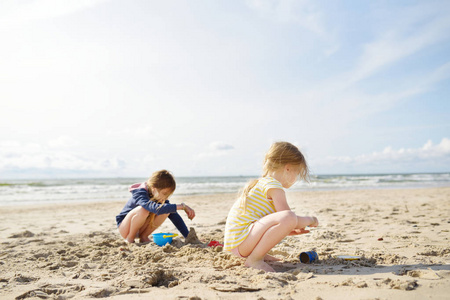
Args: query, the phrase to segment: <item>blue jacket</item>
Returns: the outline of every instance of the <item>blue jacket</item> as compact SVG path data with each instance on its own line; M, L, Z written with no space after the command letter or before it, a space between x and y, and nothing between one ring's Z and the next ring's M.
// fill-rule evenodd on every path
M189 232L186 225L181 217L177 212L176 204L170 204L169 200L166 200L164 204L162 204L152 201L149 196L147 189L142 185L137 188L130 188L130 192L132 193L132 196L125 205L121 212L116 216L116 222L118 227L123 220L130 211L138 206L142 207L148 211L156 214L157 215L165 214L169 214L168 218L169 218L183 236L186 238Z

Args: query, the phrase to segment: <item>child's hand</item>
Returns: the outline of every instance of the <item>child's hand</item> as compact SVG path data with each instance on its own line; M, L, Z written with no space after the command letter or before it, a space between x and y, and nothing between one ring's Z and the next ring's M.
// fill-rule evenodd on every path
M317 227L319 224L319 222L317 218L315 217L310 217L313 219L313 223L308 226L311 227Z
M185 205L184 211L185 211L189 219L192 220L195 216L195 211L191 208L189 206Z
M303 228L299 229L295 229L288 234L288 235L292 236L293 235L298 235L308 233L311 231L307 230L306 230Z

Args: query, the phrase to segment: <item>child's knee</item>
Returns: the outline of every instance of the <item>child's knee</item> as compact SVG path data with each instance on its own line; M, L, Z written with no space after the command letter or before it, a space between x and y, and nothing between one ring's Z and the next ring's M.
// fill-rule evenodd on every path
M147 218L149 214L149 211L148 211L142 207L141 208L140 206L136 208L136 212L135 212L139 217L143 217Z

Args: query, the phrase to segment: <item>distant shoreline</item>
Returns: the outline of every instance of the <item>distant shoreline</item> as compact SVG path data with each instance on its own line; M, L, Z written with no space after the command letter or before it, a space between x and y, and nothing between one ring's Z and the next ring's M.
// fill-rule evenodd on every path
M79 178L77 179L6 180L0 181L0 206L9 206L52 203L92 202L125 201L130 197L128 189L131 184L144 181L146 178L107 178L85 179ZM330 175L312 176L310 182L298 182L287 191L295 191L305 192L312 191L375 190L450 187L450 173L420 173L415 174L359 175ZM190 196L224 194L237 194L253 177L237 176L233 177L176 177L177 185L174 196Z
M49 201L35 202L31 201L26 203L20 202L7 204L0 202L0 209L17 208L33 208L51 206L76 206L91 205L115 204L123 204L128 200L128 196L118 199L106 199L102 200L96 199L89 199L77 201L68 200L70 201ZM434 187L393 187L371 188L347 189L335 189L323 190L319 189L289 190L286 191L287 195L298 195L328 193L334 193L338 194L342 193L365 192L363 191L372 192L378 190L387 192L390 190L398 192L404 191L409 192L416 190L433 190L450 188L450 186L438 186ZM220 197L224 197L230 199L235 199L240 192L223 192L221 193L188 194L179 194L175 193L170 200L173 203L187 198Z

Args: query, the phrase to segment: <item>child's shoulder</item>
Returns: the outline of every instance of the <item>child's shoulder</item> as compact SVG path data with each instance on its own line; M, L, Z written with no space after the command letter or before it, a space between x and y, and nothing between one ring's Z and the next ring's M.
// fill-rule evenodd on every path
M145 182L143 183L136 183L130 186L129 188L129 192L131 192L135 190L142 189L146 190L147 192L148 190L146 183Z
M283 189L283 187L281 183L277 180L271 177L263 177L258 180L258 184L260 188L264 189L268 187L275 188L279 188Z
M279 181L274 178L269 176L264 176L266 177L261 177L259 180L259 182L266 184L267 183L278 183L282 184Z

